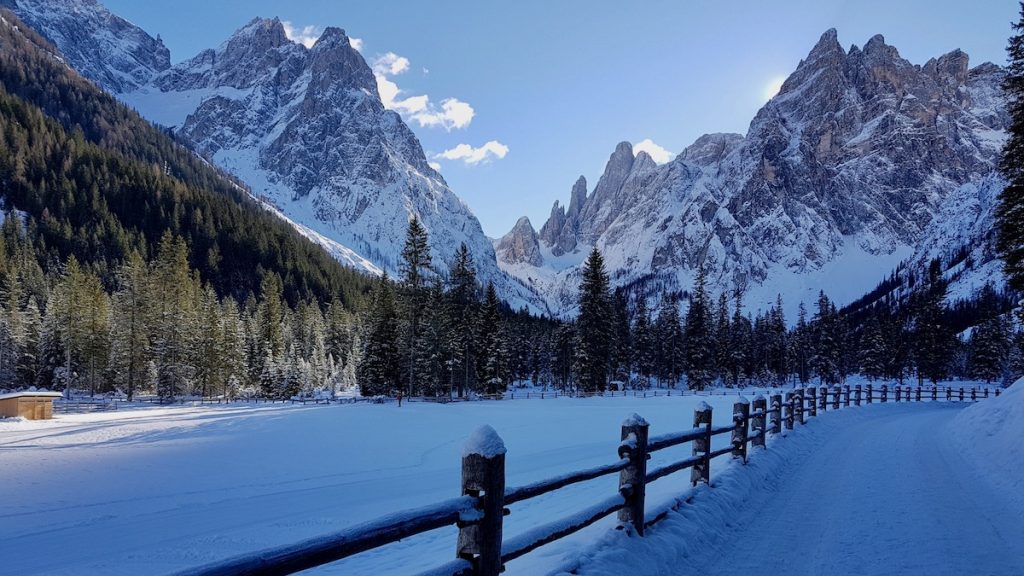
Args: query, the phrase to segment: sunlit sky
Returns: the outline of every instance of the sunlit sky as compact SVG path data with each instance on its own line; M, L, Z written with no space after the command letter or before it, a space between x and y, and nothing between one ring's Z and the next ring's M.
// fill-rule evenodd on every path
M100 0L112 10L165 40L175 63L217 45L254 16L282 18L294 39L311 43L325 26L338 26L360 41L363 55L378 71L389 101L404 116L453 189L471 206L489 236L502 236L525 214L539 230L556 198L567 204L570 187L581 173L593 187L616 143L626 140L654 152L655 159L669 158L707 132L745 132L750 120L827 28L836 28L843 46L860 45L879 32L915 65L959 47L971 56L971 66L987 61L1004 64L1006 41L1019 4L1010 0L917 0L673 1L519 0L500 3L474 0L423 2L304 0L179 0L172 1Z

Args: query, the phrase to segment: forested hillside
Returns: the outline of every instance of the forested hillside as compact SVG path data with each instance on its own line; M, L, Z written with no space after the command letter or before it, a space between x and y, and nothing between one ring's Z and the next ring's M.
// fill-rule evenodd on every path
M7 208L22 211L47 261L59 262L74 254L82 263L94 266L106 284L111 285L113 269L134 248L150 259L165 230L185 239L191 264L219 294L242 298L256 293L266 273L280 276L285 297L292 305L312 297L325 302L337 297L346 304L355 303L371 284L368 278L344 267L277 217L259 207L242 188L186 148L68 68L45 41L4 10L0 36L0 179Z

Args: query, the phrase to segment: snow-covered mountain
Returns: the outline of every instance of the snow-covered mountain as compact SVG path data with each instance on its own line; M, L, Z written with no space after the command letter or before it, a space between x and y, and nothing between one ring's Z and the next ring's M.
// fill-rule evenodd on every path
M255 18L218 46L172 67L168 52L161 42L108 11L94 0L1 0L58 47L73 67L136 109L149 120L171 128L200 153L247 184L253 194L344 263L375 273L396 270L409 218L418 217L430 235L435 266L444 271L461 243L465 243L474 257L481 281L494 281L502 295L514 305L528 305L536 311L545 311L543 301L498 268L494 249L475 216L428 163L418 140L398 114L383 107L373 72L341 28L327 28L311 49L288 38L281 20Z
M539 235L521 223L501 242L527 246L534 235L543 261L523 257L524 251L500 251L501 267L548 296L551 308L570 310L578 281L578 266L593 245L601 249L616 285L632 284L639 289L689 289L697 268L704 265L715 290L727 290L737 284L746 287L748 303L759 307L774 301L777 292L786 296L789 309L800 299L811 300L821 287L842 304L864 294L901 261L921 251L924 242L963 241L945 237L938 230L966 230L968 214L957 206L972 205L981 213L991 213L993 174L1008 122L1000 94L1001 69L989 62L970 69L966 53L956 50L918 66L907 61L879 35L861 47L841 48L835 30L828 30L751 123L746 135L712 134L701 137L672 161L658 167L644 152L634 155L629 142L617 145L602 176L589 194L582 178L573 186L568 210L556 203ZM930 227L939 218L945 224Z

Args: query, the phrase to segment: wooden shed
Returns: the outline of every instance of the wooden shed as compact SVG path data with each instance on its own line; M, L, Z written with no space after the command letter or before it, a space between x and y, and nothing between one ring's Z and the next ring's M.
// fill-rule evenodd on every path
M0 418L15 417L20 417L31 420L48 419L52 418L54 399L62 397L62 393L47 391L19 391L0 395Z

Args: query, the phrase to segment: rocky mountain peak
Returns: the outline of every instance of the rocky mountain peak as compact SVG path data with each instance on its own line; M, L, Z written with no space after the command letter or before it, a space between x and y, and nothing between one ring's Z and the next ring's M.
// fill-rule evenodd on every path
M702 264L715 291L745 286L751 306L769 305L780 290L797 301L814 295L792 293L792 285L823 287L840 300L859 297L918 245L947 196L993 174L1008 120L999 85L1003 72L991 64L970 69L968 56L957 49L921 65L911 64L879 34L859 48L841 49L835 30L827 30L784 83L781 91L756 114L746 134L711 134L700 137L672 162L651 169L643 154L633 157L626 143L617 146L576 222L565 222L552 253L557 255L558 247L600 246L615 283L643 290L644 283L687 290L697 266ZM551 307L566 306L565 295L574 294L578 273L562 259L546 262L544 272L518 269L511 272L558 300ZM851 267L876 271L836 282L832 276ZM542 246L552 246L549 235L540 235Z
M701 166L710 165L719 162L742 142L744 137L740 134L732 133L714 133L702 135L681 153L679 158L684 161Z
M59 48L66 59L84 76L108 91L120 93L137 89L145 85L156 75L170 68L170 52L159 38L154 38L129 22L111 13L95 0L0 0L0 5L10 8L17 16Z
M510 264L528 264L534 266L541 266L544 262L540 249L537 235L528 217L521 217L509 233L502 237L496 244L496 252L501 261Z

